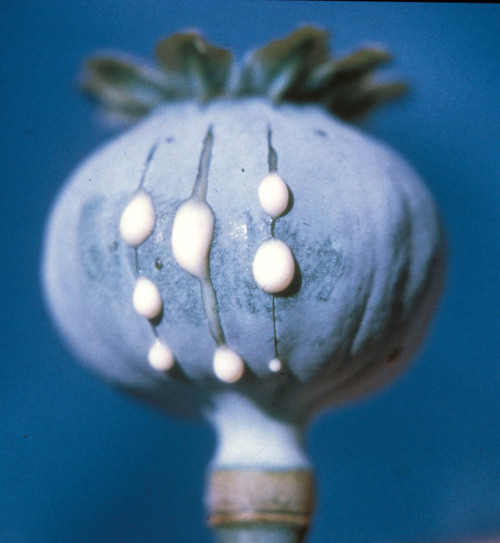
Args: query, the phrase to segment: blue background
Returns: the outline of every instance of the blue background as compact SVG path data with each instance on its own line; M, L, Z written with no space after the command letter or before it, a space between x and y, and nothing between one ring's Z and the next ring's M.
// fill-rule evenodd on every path
M205 423L176 420L153 411L122 396L84 371L64 348L46 314L39 287L39 257L45 219L57 190L76 163L113 133L97 123L92 106L78 95L76 84L80 61L98 48L114 48L150 58L157 38L190 26L202 29L209 40L233 48L238 54L291 31L301 22L317 22L334 31L333 48L342 53L367 40L387 44L397 59L388 72L409 78L413 90L404 100L376 112L363 128L400 150L423 175L440 205L449 236L450 262L447 290L425 347L410 370L390 388L353 406L323 415L310 427L307 444L319 478L319 502L309 543L425 541L463 538L500 533L500 277L500 232L499 5L200 1L124 1L3 0L0 4L1 195L2 261L0 268L2 287L0 385L0 543L209 542L201 500L205 468L214 447L214 435Z

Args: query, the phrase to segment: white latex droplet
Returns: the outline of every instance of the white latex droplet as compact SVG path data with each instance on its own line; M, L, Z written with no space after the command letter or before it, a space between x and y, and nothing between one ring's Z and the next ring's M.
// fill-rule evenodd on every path
M157 338L149 350L148 355L148 359L150 366L159 371L168 371L173 367L174 363L174 357L169 347Z
M278 358L274 358L269 362L268 366L270 371L274 373L275 373L279 372L282 368L282 363Z
M141 277L137 280L133 295L133 305L136 312L140 315L148 319L152 319L160 315L163 306L160 292L157 286L151 280Z
M258 192L259 201L264 210L274 219L283 214L287 208L289 203L289 191L287 185L279 175L275 171L266 176L259 185Z
M278 293L286 289L292 282L295 272L295 264L291 249L282 241L274 238L261 244L256 253L253 263L253 276L260 288L269 293Z
M130 246L136 247L145 241L154 230L156 218L156 214L151 197L144 190L140 190L133 198L126 207L121 216L119 228L122 239Z
M204 278L208 269L208 262L209 254L213 237L215 219L212 211L206 202L190 199L181 204L176 213L173 223L171 241L173 254L179 265L188 272L200 279Z
M215 351L213 359L213 367L215 375L222 381L228 383L234 383L240 379L243 375L245 367L243 360L238 354L226 345L221 345Z

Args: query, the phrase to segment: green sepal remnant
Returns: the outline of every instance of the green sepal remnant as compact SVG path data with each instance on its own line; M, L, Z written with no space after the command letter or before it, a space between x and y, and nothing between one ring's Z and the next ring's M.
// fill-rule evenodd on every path
M176 34L160 41L156 48L159 69L120 55L108 54L91 58L86 62L82 82L83 89L104 106L108 113L123 120L134 121L148 113L162 103L189 98L204 102L223 96L236 97L257 95L266 96L275 102L310 103L321 105L335 115L346 120L353 120L365 114L378 105L404 93L407 86L401 82L377 83L373 77L374 70L391 59L391 54L379 47L362 48L344 57L334 58L329 49L329 36L327 32L311 26L304 26L294 31L286 38L274 41L250 54L241 68L235 63L230 51L212 45L194 31Z
M109 54L92 58L85 63L85 69L81 85L84 91L101 103L107 113L122 120L134 121L140 118L162 103L181 98L183 94L183 90L180 85L176 88L175 83L164 73L127 58Z
M316 67L329 60L328 33L313 27L307 26L298 29L286 38L274 41L250 55L241 74L238 89L241 94L259 94L266 95L276 101L286 100L286 97L300 94L301 89L309 74Z
M232 56L230 51L211 45L195 32L187 32L183 34L176 34L160 41L156 48L156 55L165 73L174 78L184 87L185 95L204 101L224 94L227 88L232 66Z

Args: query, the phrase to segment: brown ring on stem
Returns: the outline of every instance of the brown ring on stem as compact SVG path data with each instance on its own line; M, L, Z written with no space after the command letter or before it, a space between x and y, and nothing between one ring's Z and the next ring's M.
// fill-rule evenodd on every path
M312 473L308 469L285 470L256 469L221 469L211 472L209 479L207 497L207 504L209 516L209 524L215 528L232 525L253 524L279 524L306 530L309 525L314 505L314 481Z

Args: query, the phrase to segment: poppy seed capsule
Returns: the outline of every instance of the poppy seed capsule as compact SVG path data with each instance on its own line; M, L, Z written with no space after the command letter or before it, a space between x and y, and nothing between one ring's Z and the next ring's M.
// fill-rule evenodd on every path
M372 48L334 65L327 54L326 33L307 27L253 54L240 76L238 92L224 98L224 86L229 80L230 56L191 33L176 35L160 43L157 53L170 78L157 77L120 59L95 60L87 87L117 114L152 111L144 120L93 154L74 172L57 199L47 228L42 272L46 299L60 331L80 358L108 380L156 405L176 413L206 416L215 427L219 438L207 500L211 524L217 528L222 541L233 541L234 530L243 532L248 541L291 543L302 540L312 508L310 467L302 446L302 431L307 420L321 408L360 397L391 380L404 368L422 341L442 288L445 258L444 237L433 200L414 170L395 152L328 113L322 105L347 118L397 88L391 85L362 89L357 80L388 55ZM179 65L186 69L186 96L168 82L182 80ZM203 105L192 99L192 80L200 81ZM315 96L320 104L280 103L288 95L303 103ZM335 76L344 73L346 81L337 88ZM175 104L159 104L167 96L177 97ZM154 94L162 84L164 93Z
M127 389L135 389L155 403L168 404L169 390L187 386L149 367L146 357L154 337L147 320L159 316L163 303L166 308L154 330L175 355L177 364L189 379L204 379L209 390L213 356L218 345L228 345L258 377L249 392L259 399L272 375L268 362L278 357L294 379L280 393L281 403L305 413L320 405L345 401L375 389L398 373L418 347L441 289L444 255L442 231L432 199L413 170L392 151L313 106L273 105L263 98L214 101L202 107L190 102L161 108L116 141L103 147L79 168L60 195L49 224L45 249L44 280L50 307L65 336L85 361ZM157 217L153 232L136 248L120 240L119 227L123 211L134 196L146 158L157 141L170 140L159 144L141 187L149 194ZM268 174L268 130L294 202L287 214L274 220L262 209L258 187ZM192 199L208 131L212 132L210 159L202 173L206 187L205 198ZM204 395L187 388L183 395L189 411L200 410Z

